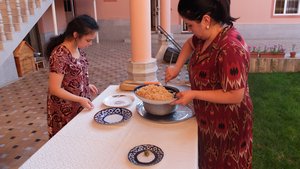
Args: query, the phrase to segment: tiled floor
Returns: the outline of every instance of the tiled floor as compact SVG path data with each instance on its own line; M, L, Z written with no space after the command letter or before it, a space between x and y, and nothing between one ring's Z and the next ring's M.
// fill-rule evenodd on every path
M0 89L0 157L0 169L17 168L22 164L48 140L46 116L46 105L48 69L40 69L39 71L29 74L17 81ZM86 52L88 53L90 66L89 67L90 77L91 83L94 83L102 92L108 85L117 84L127 79L127 64L131 54L130 53L131 48L129 43L117 42L101 42L99 44L95 44L87 49ZM163 81L164 73L167 64L158 62L159 69L157 75L159 81ZM158 49L158 44L152 44L152 54L154 57Z

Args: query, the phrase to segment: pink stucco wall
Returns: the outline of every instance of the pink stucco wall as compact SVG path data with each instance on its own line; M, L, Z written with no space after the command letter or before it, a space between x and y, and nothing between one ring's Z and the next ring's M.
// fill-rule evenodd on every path
M300 16L273 16L274 0L231 0L231 14L233 17L237 17L241 18L236 23L247 24L300 24ZM97 0L97 16L99 20L130 20L130 7L129 9L130 0ZM82 14L88 14L94 17L93 6L93 0L75 0L76 9L75 10L77 15ZM63 1L59 0L55 0L57 16L58 27L59 31L65 28L66 24L66 18L64 12ZM42 26L42 31L47 32L53 31L52 15L50 7L42 18L42 23L39 23L39 26ZM171 25L181 25L181 19L177 11L177 5L179 0L171 0Z
M94 16L93 5L93 0L74 0L75 11L76 15L86 14L92 16Z
M171 0L171 24L174 25L181 24L181 18L178 14L177 9L177 7L179 0Z
M234 17L240 17L240 18L237 22L237 23L250 24L291 24L300 23L300 16L273 16L274 4L274 0L250 0L252 1L246 0L232 0L231 3L231 15Z
M98 19L108 20L110 19L115 20L126 19L130 19L129 12L129 6L130 0L98 0L96 1L97 9L97 15ZM93 5L93 0L84 0L86 1L80 0L74 0L75 2L76 9L75 10L77 15L83 14L87 14L93 16L94 16Z
M41 33L53 32L54 30L54 26L53 22L52 11L51 6L50 6L41 18L38 23L40 32ZM63 31L67 25L66 20L64 9L64 6L63 1L59 0L57 0L55 1L56 13L57 23L58 31Z
M246 24L291 24L300 23L300 16L273 16L274 4L274 0L231 0L231 14L233 17L237 17L241 18L237 20L237 23ZM171 4L172 8L171 15L172 24L176 25L177 24L181 24L181 21L177 11L177 5L179 0L171 0Z
M114 20L118 20L122 19L129 20L130 18L130 11L129 6L130 0L121 0L109 1L103 0L99 0L97 1L98 15L98 19L108 20L110 19Z

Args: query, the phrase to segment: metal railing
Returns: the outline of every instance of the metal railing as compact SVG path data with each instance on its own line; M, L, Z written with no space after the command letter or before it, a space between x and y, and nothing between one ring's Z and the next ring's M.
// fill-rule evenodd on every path
M158 24L157 29L171 42L174 46L175 47L180 51L181 51L182 47L177 43L173 37L169 34L159 25Z

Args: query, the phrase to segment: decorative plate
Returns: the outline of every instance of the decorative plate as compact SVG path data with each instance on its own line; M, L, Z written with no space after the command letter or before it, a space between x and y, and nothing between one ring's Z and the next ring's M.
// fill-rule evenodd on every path
M102 124L114 124L122 122L127 120L131 118L132 116L132 112L129 110L125 108L119 107L110 107L112 108L108 108L101 110L94 115L94 120L99 123Z
M172 113L167 115L161 116L151 114L146 111L143 105L143 103L139 103L136 107L138 114L145 118L146 119L156 122L161 123L174 123L183 121L188 119L194 116L194 113L191 108L187 107L189 106L178 105L176 110Z
M107 106L112 107L125 107L131 105L134 101L134 96L122 94L113 94L115 95L108 96L108 97L104 99L103 103Z
M158 147L154 145L148 144L143 144L145 145L140 145L133 148L129 151L128 156L129 161L133 163L133 164L145 166L153 165L159 163L163 158L164 157L164 153L161 148Z

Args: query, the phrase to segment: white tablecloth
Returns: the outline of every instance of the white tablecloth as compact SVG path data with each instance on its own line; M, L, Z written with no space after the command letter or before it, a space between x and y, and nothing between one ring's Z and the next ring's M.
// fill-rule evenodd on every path
M108 95L119 93L129 94L134 96L134 92L128 92L120 91L117 85L111 85L96 98L93 102L95 108L90 111L83 111L79 114L58 133L44 145L30 158L19 168L29 168L40 169L55 168L60 169L64 168L93 169L136 169L140 168L157 169L198 169L197 136L197 126L195 117L178 123L166 124L161 124L145 119L138 114L136 110L136 104L141 101L135 97L134 103L127 108L133 112L133 114L130 120L116 125L104 125L96 123L93 118L98 111L107 107L102 102ZM138 166L130 162L127 156L129 151L134 147L142 144L152 144L159 147L163 150L164 154L163 160L153 166Z

